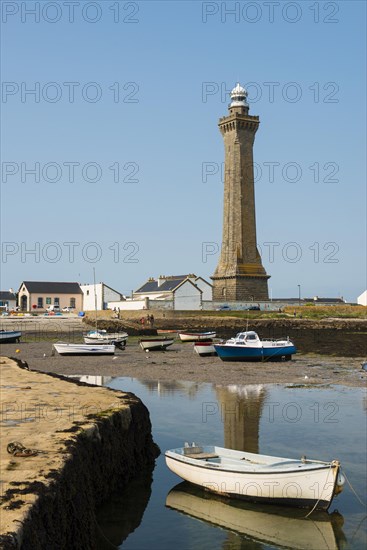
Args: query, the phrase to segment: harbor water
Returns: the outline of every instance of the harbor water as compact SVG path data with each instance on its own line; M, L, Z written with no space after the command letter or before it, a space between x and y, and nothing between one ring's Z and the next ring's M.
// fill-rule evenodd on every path
M82 381L99 382L112 388L135 393L150 410L154 439L162 451L153 472L144 472L121 493L113 495L98 511L99 547L131 550L200 549L217 550L293 548L322 550L332 548L361 549L366 547L366 510L358 499L365 502L366 472L366 399L363 389L338 386L320 386L316 387L268 385L238 386L221 386L188 382L165 382L118 378L89 377L83 376ZM328 512L313 512L309 518L305 518L307 511L246 503L215 496L183 482L165 466L164 450L182 446L186 442L200 444L211 444L277 456L299 458L303 455L311 459L329 460L339 459L348 480L342 493L333 500Z

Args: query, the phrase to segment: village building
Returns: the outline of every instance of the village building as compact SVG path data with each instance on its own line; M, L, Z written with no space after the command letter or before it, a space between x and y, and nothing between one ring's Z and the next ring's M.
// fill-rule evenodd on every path
M367 290L365 290L357 299L357 303L360 305L367 306Z
M0 310L3 311L8 311L15 310L16 306L16 295L10 290L8 291L0 291Z
M211 300L212 294L212 285L204 279L193 274L186 275L166 276L159 276L157 279L151 278L133 293L133 301L139 301L146 300L148 305L150 301L157 302L162 301L169 302L172 309L179 310L199 310L203 308L203 299Z
M85 284L79 285L83 293L83 308L85 311L98 310L104 310L108 309L108 302L119 302L124 300L124 296L119 292L113 289L104 283L100 282L95 284Z
M36 309L46 309L51 306L59 308L69 307L78 310L82 310L83 304L83 293L78 282L53 282L31 281L23 281L19 288L18 297L18 305L22 311L28 311Z

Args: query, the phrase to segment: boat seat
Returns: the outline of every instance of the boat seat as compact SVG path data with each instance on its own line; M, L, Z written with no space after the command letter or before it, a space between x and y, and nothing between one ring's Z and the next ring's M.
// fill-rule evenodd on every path
M185 456L189 458L199 459L203 460L215 458L219 458L219 455L218 455L214 453L207 453L204 452L200 453L185 453Z

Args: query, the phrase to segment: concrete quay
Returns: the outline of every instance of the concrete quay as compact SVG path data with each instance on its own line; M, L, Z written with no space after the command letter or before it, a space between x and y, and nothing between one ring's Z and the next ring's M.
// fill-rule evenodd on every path
M1 356L0 360L1 378L1 408L0 427L1 435L0 458L1 479L0 504L0 548L29 550L60 548L91 549L97 548L95 509L112 491L124 486L127 482L141 472L153 467L154 461L159 452L152 439L149 412L140 400L132 394L83 384L55 375L51 375L22 368L13 360ZM9 444L18 442L31 451L8 452Z

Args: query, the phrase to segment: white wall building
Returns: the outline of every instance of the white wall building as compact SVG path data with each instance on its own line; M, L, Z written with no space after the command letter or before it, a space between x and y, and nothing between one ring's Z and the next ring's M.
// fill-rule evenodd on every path
M202 309L203 295L207 300L211 300L211 295L212 285L201 278L193 274L188 275L168 276L159 276L157 279L151 278L137 290L133 294L133 300L139 302L147 298L151 301L162 302L166 302L168 307L178 310L198 310Z
M189 277L192 282L202 291L202 300L205 301L212 301L213 287L214 286L200 276L198 277Z
M365 290L357 299L357 303L360 305L367 306L367 290Z
M11 288L9 291L0 291L0 310L5 311L10 311L15 309L16 307L16 296Z
M88 284L80 285L83 293L83 308L85 311L104 310L108 308L108 302L115 302L124 300L122 294L103 283L97 283L95 284Z

